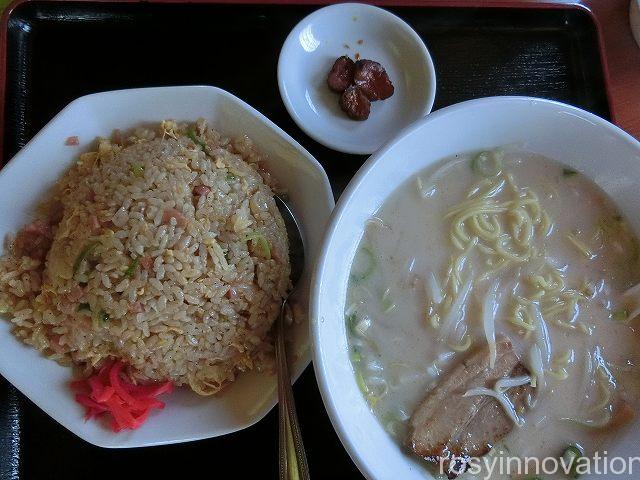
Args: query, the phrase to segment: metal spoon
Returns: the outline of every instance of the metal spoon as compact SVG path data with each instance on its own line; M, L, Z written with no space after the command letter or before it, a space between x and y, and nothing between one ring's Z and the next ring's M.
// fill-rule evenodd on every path
M290 277L293 288L283 300L279 316L276 321L276 360L278 371L279 427L279 480L309 480L309 476L306 455L298 422L293 395L286 353L285 340L285 312L288 308L288 301L295 289L304 269L304 245L300 229L294 216L286 203L276 195L275 201L284 221L289 241L289 253L291 269Z

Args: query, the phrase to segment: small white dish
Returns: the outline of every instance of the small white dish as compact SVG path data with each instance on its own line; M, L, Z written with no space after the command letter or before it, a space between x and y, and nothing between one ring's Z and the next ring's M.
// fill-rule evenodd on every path
M192 121L204 117L217 130L229 136L248 135L268 158L268 168L288 192L293 209L304 230L307 252L300 300L306 308L311 269L318 254L321 238L334 203L328 179L320 164L299 144L267 118L239 99L223 90L208 86L183 86L113 91L85 96L73 101L42 129L0 172L0 203L3 207L0 225L0 239L28 223L35 205L42 200L42 195L98 136L109 136L115 128L123 130L171 118L178 121ZM102 447L139 447L182 442L218 436L245 428L262 419L276 403L276 379L274 375L251 373L243 374L219 396L202 398L184 387L167 396L165 411L154 411L146 424L136 430L114 433L95 421L84 422L84 408L76 403L69 387L72 370L47 359L34 349L25 345L11 334L11 323L0 318L0 374L56 421L86 441ZM306 321L293 327L292 337L296 358L291 374L297 378L309 362L309 329ZM80 146L64 146L68 136L79 136Z
M369 479L423 480L432 477L420 462L404 452L402 447L389 435L370 410L357 385L350 361L344 313L351 264L365 227L365 223L391 194L408 179L441 159L458 153L516 144L528 151L539 153L562 162L589 176L614 200L636 233L640 233L640 190L636 184L640 174L640 142L610 123L592 114L571 106L551 101L524 97L494 97L468 101L442 109L415 123L366 161L342 194L332 216L313 278L310 316L314 351L313 362L323 400L336 431L349 454L363 474ZM632 458L640 441L640 429L625 430L606 446L610 457Z
M433 105L436 86L435 68L427 48L416 32L400 18L383 9L365 4L345 3L324 7L307 16L295 27L284 42L278 62L278 83L282 99L290 115L301 129L318 142L337 151L356 154L370 154L408 125L429 113ZM361 58L377 61L384 66L395 88L395 95L383 101L372 102L370 117L364 121L350 120L338 105L339 95L329 90L326 82L327 76L336 58L346 54L354 60L357 52Z

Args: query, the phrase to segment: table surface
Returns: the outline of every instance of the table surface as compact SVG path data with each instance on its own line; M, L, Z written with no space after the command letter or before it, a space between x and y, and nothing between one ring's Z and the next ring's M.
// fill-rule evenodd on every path
M640 140L640 49L634 40L629 21L629 10L630 0L398 0L390 3L406 5L432 5L503 7L543 6L552 8L571 6L585 9L592 14L599 30L601 41L603 63L607 77L610 107L612 112L612 121ZM248 0L257 2L261 0Z
M535 7L561 8L566 7L583 8L593 16L601 40L601 56L608 86L608 92L612 121L636 138L640 139L640 49L634 40L629 21L629 10L630 0L387 0L370 0L371 4L433 6L446 6L467 7L480 6L489 8L500 7L510 7L514 8ZM221 0L215 3L239 3L250 4L273 3L319 4L336 3L326 0ZM2 24L6 24L6 19L14 7L28 0L0 0L0 7L7 5L2 16ZM213 0L149 0L169 3L176 2L207 3ZM2 31L0 35L0 46L7 41ZM4 98L4 85L0 85L0 98ZM5 63L4 53L0 51L0 62ZM143 0L118 0L124 2L137 2Z

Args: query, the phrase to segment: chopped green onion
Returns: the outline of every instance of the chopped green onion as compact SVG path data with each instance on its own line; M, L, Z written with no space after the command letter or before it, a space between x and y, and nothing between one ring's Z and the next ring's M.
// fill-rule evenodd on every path
M360 251L367 259L367 266L362 272L358 273L351 273L350 277L352 281L357 282L364 280L372 274L375 269L377 263L374 255L371 249L367 247L361 247Z
M144 166L138 165L134 165L131 167L131 171L134 176L138 177L142 177L144 174Z
M110 319L110 315L103 309L99 310L101 311L95 313L91 316L93 328L97 330L105 326Z
M266 237L262 234L257 232L253 232L245 235L244 240L247 241L251 241L252 246L258 250L266 259L271 260L271 251L269 242Z
M383 296L382 297L381 302L381 306L384 314L388 313L396 307L396 305L393 301L392 297L390 295L387 290Z
M96 247L101 243L97 241L87 243L76 259L73 266L73 276L77 273L81 266L84 260L91 256Z
M125 278L131 278L134 276L137 269L140 261L140 257L135 257L131 262L128 268L125 270L124 275Z
M2 304L1 306L0 304L0 314L10 313L10 306L6 304Z
M564 467L569 467L569 476L572 478L577 478L580 476L577 472L577 466L579 459L584 457L584 452L580 446L574 445L569 445L563 453L562 458L564 462Z
M624 310L618 310L612 313L611 315L611 319L615 321L621 322L626 320L628 316L628 313L626 309L622 309Z
M195 143L199 145L201 141L198 139L194 130L190 128L186 131L186 135Z
M103 324L108 322L110 318L110 315L103 310L100 310L98 314L98 317L99 319Z
M396 305L391 299L387 298L382 301L383 312L384 314L388 313L396 307Z
M361 319L355 324L354 331L355 334L360 337L366 337L367 335L367 331L370 327L372 322L370 318L366 316L365 316Z
M205 142L198 138L194 130L189 128L186 132L186 134L193 142L201 147L204 153L208 155L207 148L207 146Z
M355 327L357 323L357 317L355 313L352 313L346 317L346 321L348 330L351 335L355 335Z
M471 167L474 172L486 177L492 177L498 175L502 169L502 156L500 152L492 151L483 151L476 155L472 160Z
M358 387L365 397L369 395L369 391L361 372L360 373L359 369L355 369L355 376Z
M80 303L77 308L77 311L81 311L86 310L91 311L90 304L88 303Z
M237 176L232 173L227 173L226 178L227 181L232 181L237 179Z
M564 167L562 170L562 173L564 177L571 177L577 175L579 172L573 169Z
M361 362L362 358L362 356L358 349L354 347L351 352L350 357L351 362L353 363L357 363Z
M399 431L402 424L405 423L405 419L397 413L388 411L380 417L384 428L391 436L397 437L400 432Z

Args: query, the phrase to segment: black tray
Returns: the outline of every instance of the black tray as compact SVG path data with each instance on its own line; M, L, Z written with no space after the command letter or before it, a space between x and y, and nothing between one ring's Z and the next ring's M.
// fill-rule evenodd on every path
M23 3L8 17L4 144L5 162L66 104L80 95L107 90L146 86L206 84L222 87L254 106L304 145L325 167L337 197L366 157L337 153L314 142L295 125L284 108L277 89L276 68L280 46L293 26L316 7L297 5L240 5L140 3L89 3L53 1ZM438 86L434 110L467 99L493 95L533 95L567 102L608 118L609 112L595 25L587 12L579 9L524 9L400 7L390 9L409 22L425 40L437 68ZM0 377L0 479L85 479L197 477L277 478L277 409L252 428L220 438L173 446L114 451L91 446L59 426ZM342 447L329 422L316 385L313 371L310 366L295 385L295 396L313 478L362 478ZM224 474L224 465L235 465L235 474Z

